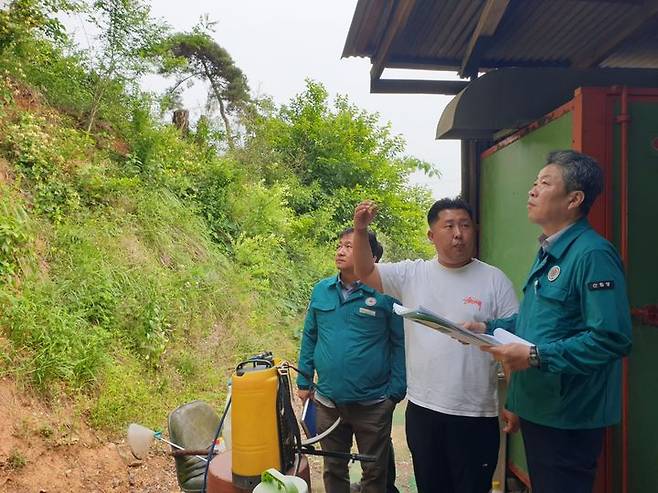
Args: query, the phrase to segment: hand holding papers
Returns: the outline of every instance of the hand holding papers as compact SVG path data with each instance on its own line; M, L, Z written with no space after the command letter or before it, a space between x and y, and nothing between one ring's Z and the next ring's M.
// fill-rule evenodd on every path
M493 332L493 336L498 340L500 344L506 344L519 343L528 346L532 346L532 343L504 329L500 328L496 328Z
M436 330L449 336L461 342L478 346L496 346L513 342L531 345L529 342L501 328L496 328L493 335L481 334L470 331L447 319L446 319L424 307L420 306L416 309L410 309L398 304L394 304L394 310L396 314Z

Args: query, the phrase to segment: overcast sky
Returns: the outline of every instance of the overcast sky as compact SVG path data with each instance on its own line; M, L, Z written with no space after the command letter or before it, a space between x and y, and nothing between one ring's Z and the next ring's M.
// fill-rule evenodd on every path
M277 103L282 104L304 89L304 79L308 77L323 83L331 95L346 94L356 105L369 111L379 113L383 122L390 121L394 132L403 135L407 143L406 153L434 164L442 174L441 178L429 178L419 174L414 177L414 182L426 184L436 198L457 195L460 191L460 153L458 141L438 141L434 138L436 126L441 112L452 96L369 94L369 79L370 61L366 58L340 58L357 0L335 0L325 1L301 0L151 0L152 15L163 19L177 31L189 30L204 13L217 22L214 35L217 42L231 54L237 65L245 72L253 93L271 95ZM418 72L385 70L383 77L457 78L455 73L429 73L429 77ZM191 109L204 107L205 92L199 91L187 97L184 104Z

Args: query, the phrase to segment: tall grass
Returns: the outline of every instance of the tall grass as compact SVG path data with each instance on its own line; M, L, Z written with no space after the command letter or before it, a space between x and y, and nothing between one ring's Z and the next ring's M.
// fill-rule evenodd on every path
M0 139L0 147L12 171L12 179L0 186L0 265L4 274L0 283L0 351L0 373L11 373L48 395L60 392L77 395L78 411L99 427L118 430L131 420L160 426L169 411L184 401L201 398L221 406L231 368L248 355L270 349L283 358L295 358L302 312L312 283L327 272L331 264L327 251L294 234L294 219L280 198L281 191L272 193L242 174L229 172L230 165L172 134L171 130L151 127L149 141L160 161L133 165L120 156L115 156L83 135L69 121L58 116L9 110L0 117L0 127L12 128L13 134ZM223 224L243 233L227 240L216 235ZM168 154L161 150L166 147L179 146ZM208 163L201 168L195 158ZM195 182L186 184L181 177Z
M375 124L376 117L349 106L346 99L338 98L336 114L326 106L326 91L317 83L307 82L307 92L279 111L264 101L244 121L243 147L221 156L217 151L219 137L206 123L185 136L155 115L156 99L119 80L109 81L91 132L84 127L93 108L96 79L82 56L61 40L54 42L41 30L24 25L20 39L5 38L0 50L0 375L11 374L48 395L63 393L74 396L79 412L100 428L118 429L133 420L156 427L171 409L188 399L203 398L219 406L224 396L227 378L235 364L254 353L272 349L281 358L295 358L302 318L313 284L333 271L331 239L351 217L352 204L365 190L361 186L376 176L385 187L366 189L389 204L388 221L399 245L387 251L401 254L427 249L414 227L422 222L421 206L430 198L405 189L401 182L411 167L393 159L402 142ZM305 113L324 117L307 119Z

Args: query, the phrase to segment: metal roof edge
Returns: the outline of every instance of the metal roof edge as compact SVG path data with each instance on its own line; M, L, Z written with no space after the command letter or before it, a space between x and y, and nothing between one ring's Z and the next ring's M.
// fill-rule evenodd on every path
M372 4L372 0L358 0L352 19L345 42L341 58L348 58L352 56L361 57L371 56L373 54L366 54L359 50L358 41L360 36L363 36L362 27L367 16L366 15L370 9Z

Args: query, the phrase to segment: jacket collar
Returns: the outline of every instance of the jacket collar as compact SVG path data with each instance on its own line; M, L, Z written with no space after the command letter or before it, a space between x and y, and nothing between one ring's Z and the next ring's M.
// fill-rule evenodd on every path
M547 265L549 255L558 261L571 244L583 233L591 228L591 227L586 217L583 217L570 227L552 243L546 255L541 255L543 249L540 249L533 265L524 284L524 291L535 274L540 271Z
M359 284L355 291L361 290L365 292L373 295L376 291L375 289L363 283L359 283ZM339 273L337 273L332 279L329 284L329 287L333 287L340 288L341 284L339 278Z
M555 242L550 245L547 254L558 260L573 242L584 232L592 228L588 221L587 217L583 217L566 230L563 234L558 237Z

